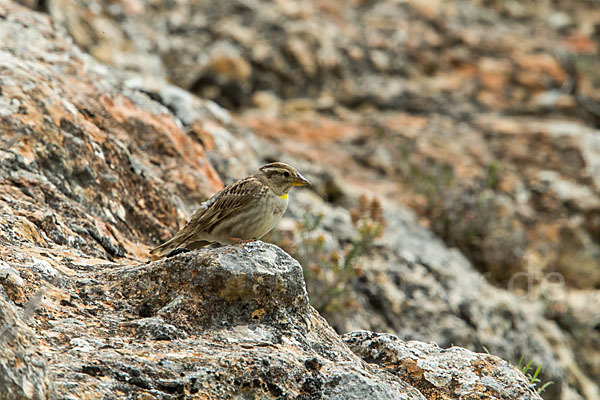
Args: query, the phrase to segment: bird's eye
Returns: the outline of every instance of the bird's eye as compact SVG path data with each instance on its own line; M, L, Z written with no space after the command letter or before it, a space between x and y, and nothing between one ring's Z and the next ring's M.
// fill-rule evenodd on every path
M289 172L285 171L283 174L283 176L287 178L288 177L290 176Z

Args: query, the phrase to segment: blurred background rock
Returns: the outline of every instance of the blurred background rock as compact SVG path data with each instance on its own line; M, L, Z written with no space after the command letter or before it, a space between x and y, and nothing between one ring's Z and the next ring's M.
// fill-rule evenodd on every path
M57 131L70 131L77 147L43 146L32 151L25 138L3 134L12 151L36 161L34 169L54 183L66 197L84 204L80 213L61 211L62 199L46 200L53 212L28 210L29 220L46 233L31 239L47 246L68 244L97 257L143 257L147 248L169 237L208 195L267 161L279 160L293 164L314 183L312 190L294 193L288 214L270 238L302 263L312 303L339 333L362 329L393 333L404 339L432 341L445 348L454 345L495 354L516 364L521 357L543 364L542 379L555 382L543 394L546 399L600 399L600 8L594 0L521 2L516 0L398 1L343 0L213 1L115 0L111 1L23 0L22 4L49 16L55 29L64 30L76 45L110 69L73 50L64 73L89 77L84 89L71 86L74 78L64 79L61 84L74 102L81 121L71 124L53 114ZM93 152L97 142L118 173L76 161L80 152ZM92 124L103 134L78 142L84 123ZM48 44L40 53L54 55L42 61L54 64L63 51ZM24 173L14 179L22 187L36 180ZM68 226L84 216L89 220L79 232ZM57 218L63 228L54 231Z

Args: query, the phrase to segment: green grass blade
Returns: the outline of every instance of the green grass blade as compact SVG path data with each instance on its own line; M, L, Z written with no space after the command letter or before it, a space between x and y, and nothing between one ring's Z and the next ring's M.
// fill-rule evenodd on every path
M536 381L538 376L541 371L542 367L542 363L541 362L535 371L534 374L532 378L532 383Z
M550 382L547 382L538 389L537 392L539 394L543 393L546 389L549 386L555 382L552 381L548 381Z
M524 354L522 354L519 361L517 368L520 371L522 371L523 364L522 364L524 360Z

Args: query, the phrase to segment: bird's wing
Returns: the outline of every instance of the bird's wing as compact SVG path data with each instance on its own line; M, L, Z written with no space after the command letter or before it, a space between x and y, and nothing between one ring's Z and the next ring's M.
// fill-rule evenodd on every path
M171 251L179 247L186 247L191 244L208 239L207 234L209 236L218 224L230 215L249 204L252 200L264 194L267 189L257 178L251 176L231 184L214 195L208 200L202 204L200 208L195 212L189 222L169 240L153 249L150 253L154 260L168 254Z
M247 177L228 186L216 194L204 203L200 209L196 211L186 226L182 230L187 230L190 234L196 234L202 232L210 234L221 221L249 204L251 201L264 194L267 189L259 180L253 177Z

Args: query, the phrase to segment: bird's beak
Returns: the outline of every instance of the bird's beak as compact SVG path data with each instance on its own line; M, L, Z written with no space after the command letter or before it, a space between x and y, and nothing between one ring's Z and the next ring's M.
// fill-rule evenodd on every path
M297 172L293 182L292 181L292 186L303 186L310 185L310 182L305 178L298 172Z

